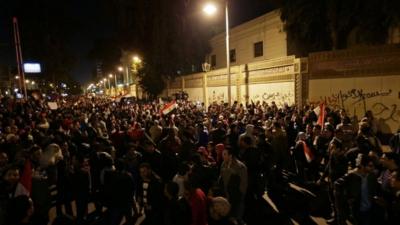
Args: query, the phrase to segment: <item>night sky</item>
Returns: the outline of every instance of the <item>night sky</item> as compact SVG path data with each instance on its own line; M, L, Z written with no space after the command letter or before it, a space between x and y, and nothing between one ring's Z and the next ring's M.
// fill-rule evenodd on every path
M95 66L94 62L88 58L88 54L93 47L94 40L98 38L104 38L111 37L114 33L112 22L106 16L96 0L69 0L68 5L65 9L69 15L80 23L80 31L70 37L71 40L66 43L68 48L73 52L76 62L71 75L78 81L83 84L90 81L92 72ZM1 0L0 7L0 64L11 65L15 65L15 52L13 44L12 21L12 16L19 13L15 11L15 0ZM230 11L231 26L236 25L261 15L277 7L275 1L259 0L231 0ZM20 24L20 29L22 33L24 24ZM22 39L22 46L25 40Z

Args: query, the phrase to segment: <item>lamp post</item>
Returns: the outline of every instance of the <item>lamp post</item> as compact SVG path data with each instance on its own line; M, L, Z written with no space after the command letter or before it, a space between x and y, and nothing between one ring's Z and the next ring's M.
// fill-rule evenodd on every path
M110 80L113 76L114 78L114 91L115 95L113 96L116 96L117 86L117 81L116 74L112 75L114 74L109 74L109 76Z
M202 69L204 73L205 71L203 78L203 100L205 108L205 111L208 112L208 104L209 106L208 97L207 80L207 74L210 70L211 65L208 63L206 62L202 64Z
M112 74L109 74L108 77L109 88L110 96L112 95L111 80L113 76Z
M133 58L133 70L135 77L134 79L132 76L132 83L135 79L136 81L136 78L138 71L139 68L141 63L142 63L142 60L139 58L141 57L135 56Z
M137 80L138 73L138 69L140 68L142 61L140 57L138 56L134 56L133 59L133 73L134 77L132 77L132 83L136 84L135 85L135 95L137 99L138 97L138 83L137 85L138 78Z
M124 95L125 93L125 87L126 87L125 83L126 77L124 73L124 68L121 66L120 66L117 68L119 72L122 76L122 91Z
M227 69L228 89L228 103L230 107L231 105L231 83L230 64L230 49L229 30L229 10L228 0L225 0L225 22L226 28L225 26L226 38L226 59ZM203 9L203 10L206 14L211 15L216 13L217 8L214 4L210 3L207 3Z
M22 91L21 83L20 78L20 76L18 75L16 76L15 77L16 83L17 83L19 84L15 86L18 86L19 90Z

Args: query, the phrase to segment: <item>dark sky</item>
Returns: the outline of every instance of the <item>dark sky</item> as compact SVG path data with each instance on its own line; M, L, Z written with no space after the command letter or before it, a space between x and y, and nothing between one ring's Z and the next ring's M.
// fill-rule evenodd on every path
M90 81L92 71L95 67L94 62L88 59L88 54L93 46L94 40L101 37L108 37L113 35L113 30L112 23L104 15L101 8L96 0L68 0L67 12L80 23L81 30L72 36L68 46L76 57L76 64L72 72L74 78L83 84ZM0 0L0 64L15 65L15 51L13 46L12 27L12 16L15 5L15 0ZM274 1L260 0L230 0L230 15L231 25L233 26L261 15L270 10L276 8ZM22 38L22 46L24 40Z

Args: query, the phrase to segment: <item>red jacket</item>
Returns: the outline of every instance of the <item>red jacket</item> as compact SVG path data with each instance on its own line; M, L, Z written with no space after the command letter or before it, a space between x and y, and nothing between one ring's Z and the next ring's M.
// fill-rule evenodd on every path
M192 225L206 225L208 224L207 219L207 198L203 191L199 188L197 188L192 194L189 200L192 212Z

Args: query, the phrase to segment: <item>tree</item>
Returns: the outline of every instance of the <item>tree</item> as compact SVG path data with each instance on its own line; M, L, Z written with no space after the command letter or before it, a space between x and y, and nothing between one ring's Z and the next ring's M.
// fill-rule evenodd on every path
M281 7L281 18L285 23L284 27L287 33L288 54L294 54L300 56L306 56L310 52L315 51L328 50L331 46L331 42L329 30L327 26L326 5L324 0L283 0Z
M143 68L139 73L142 78L141 84L145 90L154 96L161 93L165 86L165 80L179 76L179 75L199 71L202 63L206 54L209 50L208 43L209 34L207 29L199 23L193 15L194 5L195 1L183 0L170 1L156 0L139 0L135 1L125 0L114 0L107 3L105 9L107 14L112 15L113 21L116 27L116 45L119 49L132 52L138 52L146 63ZM192 70L193 67L197 68L197 71Z
M391 27L400 25L400 5L399 1L395 1L385 0L381 1L373 0L354 0L350 1L346 0L282 0L281 5L281 18L285 23L285 28L288 36L289 54L293 53L300 56L306 56L310 52L327 50L344 49L352 46L365 45L385 44Z

